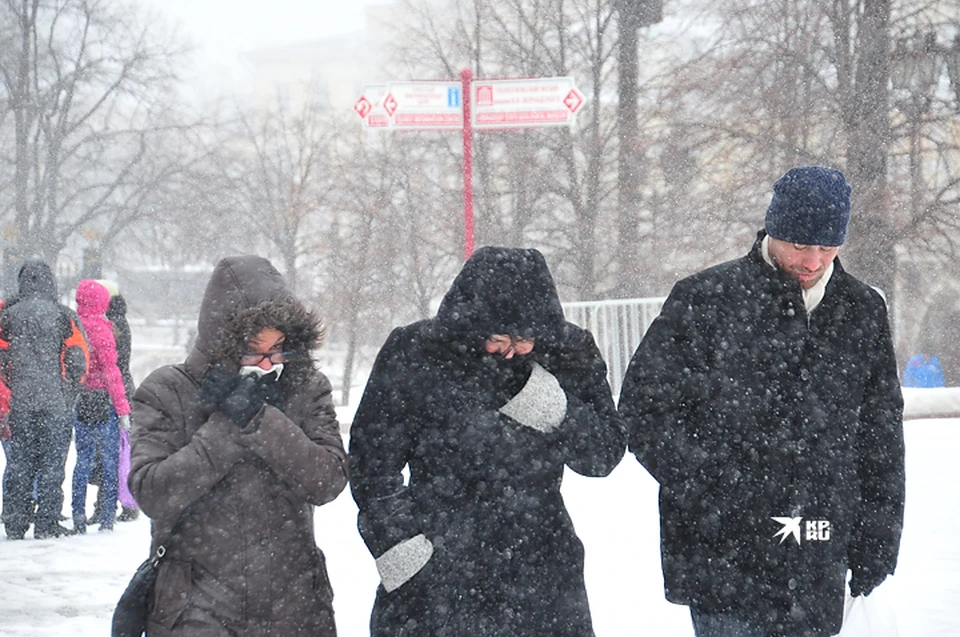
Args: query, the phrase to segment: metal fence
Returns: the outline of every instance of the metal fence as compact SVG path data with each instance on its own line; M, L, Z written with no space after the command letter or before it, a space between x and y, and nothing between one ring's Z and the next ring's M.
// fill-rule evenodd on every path
M626 299L564 303L563 307L567 320L589 330L593 335L608 367L608 378L614 398L618 399L623 378L631 358L646 330L659 313L666 297Z

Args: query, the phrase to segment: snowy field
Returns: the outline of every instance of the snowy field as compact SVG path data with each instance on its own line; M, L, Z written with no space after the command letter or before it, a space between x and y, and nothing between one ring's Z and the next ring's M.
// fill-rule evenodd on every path
M667 603L663 598L659 559L656 485L631 455L626 457L610 477L589 480L568 472L563 485L564 496L586 550L586 576L597 637L626 637L640 634L662 637L692 637L687 608ZM149 521L141 517L137 522L118 524L114 532L100 534L94 527L87 535L50 540L0 541L0 636L21 637L61 636L100 637L108 635L112 609L135 567L147 556L149 541ZM905 425L907 445L907 493L906 518L898 573L881 587L896 611L901 637L955 637L960 634L960 543L956 538L960 525L960 461L960 418L909 420ZM339 637L367 636L367 621L378 576L355 527L356 508L346 491L336 501L316 511L317 541L326 554L334 589ZM67 503L73 457L68 460ZM96 490L90 487L90 508Z

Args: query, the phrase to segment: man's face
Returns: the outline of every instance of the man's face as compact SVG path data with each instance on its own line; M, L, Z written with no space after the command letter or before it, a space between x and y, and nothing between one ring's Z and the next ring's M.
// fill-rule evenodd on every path
M799 282L804 289L808 289L817 283L823 276L826 269L836 256L839 250L839 246L817 246L803 245L785 242L770 237L768 248L770 256L780 269Z

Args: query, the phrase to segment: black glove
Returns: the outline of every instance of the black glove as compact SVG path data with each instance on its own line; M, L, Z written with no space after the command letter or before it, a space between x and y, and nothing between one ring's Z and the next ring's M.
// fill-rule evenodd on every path
M855 597L860 596L867 596L886 579L887 573L871 573L870 569L856 567L852 567L852 577L849 584L851 596Z
M238 427L243 428L247 426L252 418L265 404L263 392L258 385L257 379L252 376L245 376L240 378L233 389L218 406L219 410L230 418Z
M218 364L211 369L204 377L201 383L199 396L202 404L217 409L237 385L241 378L238 373Z
M258 378L254 374L241 377L234 388L219 405L219 410L231 418L237 426L243 429L247 427L252 419L266 403L283 411L285 402L276 374L268 374Z
M254 375L241 376L238 372L230 370L219 364L212 368L204 378L201 384L200 396L201 402L220 411L229 417L241 428L246 427L252 418L266 403L283 410L286 403L276 374L271 373L258 378Z

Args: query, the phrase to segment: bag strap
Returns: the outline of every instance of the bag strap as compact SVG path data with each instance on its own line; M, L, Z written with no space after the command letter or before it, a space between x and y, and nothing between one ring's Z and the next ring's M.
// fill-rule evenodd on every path
M153 568L157 568L160 562L166 553L166 547L162 544L158 546L157 550L151 559L151 564Z

